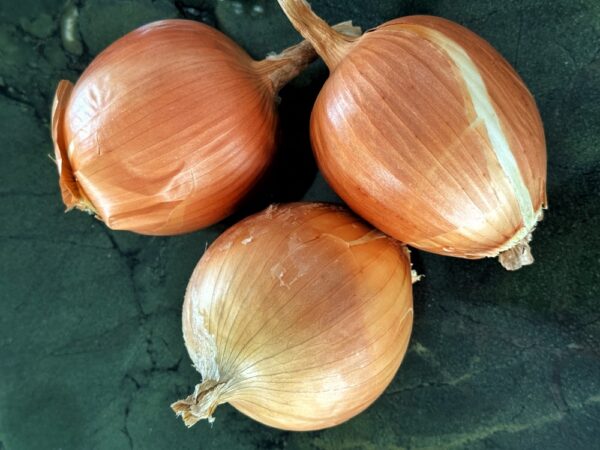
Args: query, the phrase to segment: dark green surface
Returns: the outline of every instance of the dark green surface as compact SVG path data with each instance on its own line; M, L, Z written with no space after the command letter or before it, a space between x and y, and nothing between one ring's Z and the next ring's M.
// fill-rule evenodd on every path
M103 224L82 213L63 214L55 169L47 155L52 152L48 126L50 104L57 80L64 77L74 80L94 55L118 36L149 20L185 16L213 24L235 38L256 58L281 49L299 39L272 0L251 2L142 0L78 0L65 5L64 0L0 0L0 202L0 449L195 449L398 449L402 448L593 449L600 445L600 100L600 1L472 1L468 0L392 1L313 1L314 9L331 23L351 18L365 29L400 15L419 13L441 15L468 26L490 41L516 66L538 100L548 139L550 211L532 241L537 263L516 273L505 272L494 260L466 261L413 252L416 265L427 277L415 287L416 311L414 333L406 360L386 393L365 413L338 428L314 433L286 433L260 426L228 406L219 407L213 427L203 422L188 431L167 406L190 392L199 379L185 351L180 329L180 307L187 279L206 245L237 218L208 230L174 238L152 238L108 230ZM282 143L275 171L266 179L263 196L248 211L272 201L335 199L316 171L308 146L307 123L313 99L327 73L319 62L282 92ZM78 10L78 32L61 41L61 17Z

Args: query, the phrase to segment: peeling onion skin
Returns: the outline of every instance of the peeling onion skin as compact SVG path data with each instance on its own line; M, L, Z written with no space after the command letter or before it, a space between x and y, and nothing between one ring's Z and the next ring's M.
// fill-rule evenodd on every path
M356 415L373 403L392 380L405 354L411 332L413 317L410 259L406 247L366 224L343 208L324 204L299 203L272 207L239 223L220 236L202 257L189 282L183 307L183 334L190 357L202 376L202 382L190 396L173 404L173 408L189 427L201 419L211 419L217 405L228 402L244 414L266 425L287 430L317 430L337 425Z
M533 261L528 244L532 232L546 207L546 148L542 122L533 97L512 67L490 44L466 28L445 19L427 16L411 16L390 21L357 38L339 36L314 14L305 0L278 0L294 25L324 59L331 72L314 105L311 120L311 141L319 166L328 182L355 212L386 233L417 248L440 254L466 258L499 257L502 264L511 271Z
M97 56L73 87L69 81L62 81L57 89L52 118L53 137L63 199L67 209L78 208L93 213L111 228L153 235L171 235L193 231L213 224L231 214L265 172L274 154L277 122L276 99L277 91L317 56L309 43L303 42L273 57L257 62L224 34L204 24L186 20L165 20L146 25L122 37ZM347 23L338 25L342 31L356 34L355 28Z

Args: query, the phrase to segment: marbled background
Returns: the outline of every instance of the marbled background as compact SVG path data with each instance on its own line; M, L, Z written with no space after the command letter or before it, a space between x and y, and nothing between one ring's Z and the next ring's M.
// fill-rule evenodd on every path
M0 449L409 449L439 448L558 449L600 448L600 3L596 0L450 0L312 1L315 10L331 23L351 18L365 29L397 16L419 13L441 15L472 28L499 49L522 75L538 102L546 127L549 162L549 212L534 236L535 265L510 274L492 260L466 261L413 252L415 263L426 278L415 286L415 326L409 352L393 383L373 406L358 417L334 429L311 433L288 433L263 427L226 405L218 408L213 426L203 423L189 430L172 413L168 404L190 392L199 379L185 352L180 329L180 308L187 279L208 242L245 214L274 201L336 199L317 173L306 136L311 105L327 73L320 62L281 92L282 140L276 165L264 184L262 195L236 217L207 230L180 237L152 238L108 230L103 224L82 213L63 214L55 168L50 160L49 111L55 86L60 78L75 80L92 58L113 40L143 23L161 18L186 17L212 24L234 38L257 59L299 40L273 0L153 0L0 0ZM75 26L65 35L60 25L65 19Z

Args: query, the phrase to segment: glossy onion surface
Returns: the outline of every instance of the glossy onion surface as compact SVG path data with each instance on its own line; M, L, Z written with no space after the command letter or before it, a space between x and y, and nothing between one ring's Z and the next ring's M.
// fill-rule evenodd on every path
M189 397L173 404L173 409L182 415L189 427L202 418L210 418L217 405L228 402L245 414L267 425L288 430L314 430L336 425L354 416L371 404L383 391L393 378L405 354L411 330L413 317L410 261L407 250L396 241L375 230L342 208L323 204L292 204L270 208L237 224L218 238L201 259L188 285L183 310L183 331L187 348L195 367L201 372L203 380Z
M163 235L187 232L212 224L227 216L244 197L267 167L273 154L276 124L274 93L266 72L229 38L213 28L196 22L181 20L165 20L141 27L115 42L94 59L74 87L64 80L58 88L53 115L53 134L64 202L67 206L91 210L112 229L125 229L146 234Z
M546 202L546 154L543 128L534 100L521 79L506 61L484 40L465 28L447 20L424 16L414 16L388 22L346 46L347 53L339 60L322 90L313 110L311 125L312 143L320 168L337 193L361 216L388 234L415 247L441 254L471 258L495 256L526 238L540 218Z

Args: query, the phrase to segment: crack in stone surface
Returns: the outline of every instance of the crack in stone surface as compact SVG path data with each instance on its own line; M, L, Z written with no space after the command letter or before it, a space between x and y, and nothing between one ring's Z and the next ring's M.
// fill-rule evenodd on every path
M563 412L554 412L534 418L528 421L515 423L509 422L480 427L468 433L462 434L450 434L438 436L434 440L428 439L424 439L425 442L430 441L432 446L419 444L411 447L416 450L422 450L429 449L442 443L444 448L448 449L463 448L467 445L476 443L484 440L498 433L506 433L513 434L555 423L560 421L569 415L572 411L577 411L588 406L600 403L600 396L590 396L580 404L574 407L571 411Z

